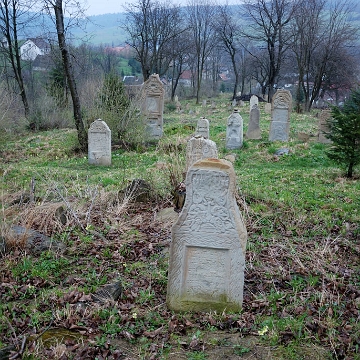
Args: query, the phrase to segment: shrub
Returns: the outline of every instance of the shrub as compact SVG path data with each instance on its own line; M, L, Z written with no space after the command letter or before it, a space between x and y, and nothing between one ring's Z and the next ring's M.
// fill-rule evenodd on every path
M344 104L342 108L336 106L332 107L332 117L327 122L330 131L325 136L332 141L333 145L326 153L329 158L342 166L346 167L346 176L350 178L353 176L353 170L356 165L360 163L360 88L352 91L348 100Z

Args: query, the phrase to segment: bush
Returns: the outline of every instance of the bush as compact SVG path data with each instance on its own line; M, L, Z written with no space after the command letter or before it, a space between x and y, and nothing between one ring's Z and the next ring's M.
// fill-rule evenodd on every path
M348 100L344 104L342 108L340 107L334 106L331 111L332 117L327 122L330 131L325 136L332 141L333 145L326 153L329 158L342 166L346 167L346 176L350 178L353 176L353 170L356 165L360 163L360 88L352 91Z

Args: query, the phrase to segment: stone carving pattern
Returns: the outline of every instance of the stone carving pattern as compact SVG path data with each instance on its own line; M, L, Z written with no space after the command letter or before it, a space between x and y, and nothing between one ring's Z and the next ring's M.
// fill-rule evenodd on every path
M196 247L202 251L202 258L207 252L210 256L204 259L204 264L211 265L211 259L215 256L215 252L221 252L221 254L230 254L225 256L220 255L223 260L222 267L229 266L224 262L228 262L231 269L244 269L245 263L245 259L244 254L240 246L233 248L232 239L237 238L238 235L233 216L235 214L241 218L240 212L234 200L231 205L228 203L230 187L229 176L222 172L215 173L198 169L192 172L190 180L192 184L189 195L193 201L187 201L183 210L188 212L183 224L188 230L179 230L177 235L180 239L172 244L174 253L178 254L171 268L171 278L173 282L169 284L169 294L176 302L179 297L185 295L187 300L191 301L192 286L187 284L183 284L180 292L177 291L177 285L182 279L187 278L182 272L182 269L186 269L186 253L189 247ZM227 288L230 301L242 299L242 290L243 286L240 272L232 271L228 280ZM209 284L205 290L209 290L209 286L214 295L214 298L207 298L206 301L216 301L220 291L215 289ZM203 273L201 270L198 277L194 272L190 275L197 278L191 282L201 281ZM206 236L206 233L216 234L216 241L214 241L214 237ZM192 203L188 210L186 204ZM206 285L206 280L202 283L202 287ZM211 188L211 192L207 191ZM214 269L218 269L217 265ZM227 281L223 279L220 281Z
M289 109L291 106L292 101L291 96L291 94L287 91L277 91L274 96L273 103L273 108L280 108Z

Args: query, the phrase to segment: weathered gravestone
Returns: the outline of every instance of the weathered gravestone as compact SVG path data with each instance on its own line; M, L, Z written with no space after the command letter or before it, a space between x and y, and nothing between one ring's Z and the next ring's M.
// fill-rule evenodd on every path
M256 95L252 95L250 99L250 112L252 108L255 105L259 106L258 105L258 97Z
M265 103L264 110L266 114L271 114L271 103Z
M88 160L89 164L98 165L103 165L107 166L111 165L111 131L106 123L100 119L96 119L90 126L88 133Z
M318 124L318 142L322 143L327 144L331 143L331 140L327 138L326 138L325 134L329 132L329 128L327 122L327 120L331 118L331 110L327 109L321 111Z
M233 113L229 116L227 121L226 140L226 148L229 149L238 149L242 147L243 143L243 120L237 109L234 109Z
M258 105L254 104L250 111L250 117L248 129L246 134L246 138L251 139L261 139L260 122L260 111Z
M286 90L277 90L273 97L272 102L272 116L271 120L269 137L269 141L288 141L289 136L290 120L290 116L292 105L292 97L290 91Z
M225 160L207 159L196 162L189 170L186 177L186 186L187 194L184 207L177 221L172 228L172 241L170 250L169 269L167 293L167 303L170 309L181 311L238 311L242 308L244 279L245 255L247 236L247 232L235 199L236 185L235 173L232 164Z
M214 141L200 137L193 137L187 142L186 157L186 171L196 162L199 160L209 158L218 158L218 153L216 144Z
M165 92L161 81L158 74L152 74L149 78L143 85L143 96L144 100L143 104L142 109L143 114L145 114L150 138L155 140L161 138L163 134L163 120L164 98L164 94Z
M203 117L198 120L196 129L195 133L195 137L199 137L201 136L208 140L209 136L209 121L205 118Z

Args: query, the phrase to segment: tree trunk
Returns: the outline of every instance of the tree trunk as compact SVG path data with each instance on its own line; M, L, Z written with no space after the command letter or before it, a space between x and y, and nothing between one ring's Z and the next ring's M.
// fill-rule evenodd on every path
M78 135L78 140L82 151L87 151L88 144L87 133L84 126L82 118L81 109L80 99L78 93L72 65L69 52L67 48L65 34L64 22L64 18L62 6L62 0L56 0L55 4L53 5L55 14L56 22L56 27L58 38L59 47L62 55L62 59L67 80L73 104L73 111L75 123Z

